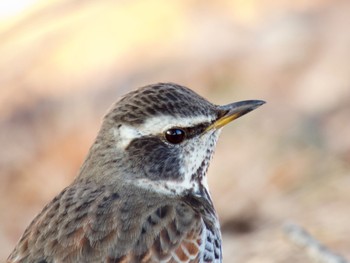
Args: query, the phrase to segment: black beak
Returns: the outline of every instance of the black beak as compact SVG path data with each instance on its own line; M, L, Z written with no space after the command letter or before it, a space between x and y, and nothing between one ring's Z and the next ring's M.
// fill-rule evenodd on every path
M218 109L220 113L219 118L212 124L205 130L207 131L213 129L218 129L229 123L234 120L250 112L264 104L265 104L265 101L259 100L249 100L245 101L241 101L229 104L228 105L218 106Z

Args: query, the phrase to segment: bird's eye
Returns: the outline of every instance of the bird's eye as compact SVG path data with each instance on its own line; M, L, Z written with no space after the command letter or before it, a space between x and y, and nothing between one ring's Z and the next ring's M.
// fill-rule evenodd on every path
M186 135L184 130L177 128L173 128L168 130L165 132L165 137L168 142L172 144L178 144L185 140Z

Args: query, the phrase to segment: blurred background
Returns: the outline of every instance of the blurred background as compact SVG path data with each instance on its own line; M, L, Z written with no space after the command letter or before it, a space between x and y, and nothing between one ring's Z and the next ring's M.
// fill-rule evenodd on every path
M174 1L142 0L123 1L101 0L80 1L76 0L16 0L0 1L0 262L5 260L26 227L43 206L72 181L97 133L103 115L114 101L130 90L155 82L175 82L189 87L218 105L245 99L264 99L267 104L224 129L209 171L209 185L222 223L225 261L257 263L274 262L310 262L305 253L285 239L281 229L284 222L293 221L303 226L328 247L350 258L350 175L350 1L330 0L261 1L257 0L219 0L215 1L183 0Z

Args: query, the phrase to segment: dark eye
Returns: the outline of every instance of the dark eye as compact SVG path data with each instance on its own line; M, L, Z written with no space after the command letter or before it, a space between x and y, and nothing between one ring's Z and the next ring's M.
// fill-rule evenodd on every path
M174 129L170 129L165 132L165 137L168 142L174 144L178 144L185 140L186 135L184 130L177 128L172 128Z

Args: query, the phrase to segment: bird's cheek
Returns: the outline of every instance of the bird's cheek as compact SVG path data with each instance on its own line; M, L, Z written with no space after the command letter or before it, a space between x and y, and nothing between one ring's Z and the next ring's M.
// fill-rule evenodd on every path
M197 168L200 164L202 160L202 155L201 150L202 152L202 146L198 143L200 142L195 142L187 144L184 148L183 148L181 156L182 156L181 161L182 159L184 172L186 174L191 174L195 172Z

